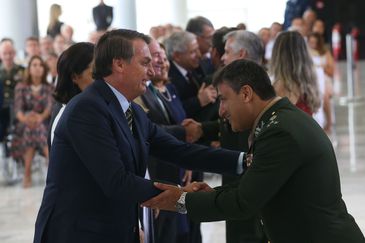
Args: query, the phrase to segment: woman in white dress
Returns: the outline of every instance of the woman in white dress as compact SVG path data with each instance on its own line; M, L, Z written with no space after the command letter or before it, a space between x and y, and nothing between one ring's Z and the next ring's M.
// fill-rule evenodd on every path
M322 84L318 84L323 86L323 123L321 124L326 133L330 134L332 131L333 118L331 102L331 98L333 94L333 86L334 64L334 60L330 51L325 47L323 36L318 33L311 33L308 37L308 44L312 58L316 68L320 70L321 74L318 80L322 80Z

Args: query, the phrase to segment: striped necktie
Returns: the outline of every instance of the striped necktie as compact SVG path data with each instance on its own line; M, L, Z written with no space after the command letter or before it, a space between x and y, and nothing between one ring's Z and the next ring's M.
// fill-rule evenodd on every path
M133 133L133 113L131 107L132 106L129 106L125 113L126 118L128 123L128 125L132 133Z

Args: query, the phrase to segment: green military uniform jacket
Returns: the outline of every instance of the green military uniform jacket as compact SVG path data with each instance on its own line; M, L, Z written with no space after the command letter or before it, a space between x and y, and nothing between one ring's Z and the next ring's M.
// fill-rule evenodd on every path
M341 194L339 174L335 154L330 141L319 125L309 116L291 104L287 98L283 98L276 103L263 114L255 130L252 148L253 156L253 161L237 184L216 188L215 192L204 192L188 193L186 197L186 205L189 217L197 221L212 221L238 219L246 219L255 215L260 214L268 237L271 243L327 243L352 243L365 242L364 237L353 218L348 213Z
M23 80L23 76L24 68L21 66L14 64L13 68L8 72L3 66L4 65L0 64L0 83L2 83L3 89L3 107L8 107L13 104L14 100L14 95L15 87L17 83L22 81Z

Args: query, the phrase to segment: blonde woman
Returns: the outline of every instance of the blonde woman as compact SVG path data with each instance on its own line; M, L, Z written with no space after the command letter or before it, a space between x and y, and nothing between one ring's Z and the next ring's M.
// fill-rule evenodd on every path
M314 69L313 63L308 51L304 38L297 31L289 31L285 32L282 32L277 38L274 45L269 70L273 80L273 85L278 96L288 97L291 102L310 115L318 111L321 102L318 88L316 75Z
M64 24L59 19L62 13L62 9L60 5L56 4L52 4L50 8L50 14L49 23L47 29L47 35L52 36L50 37L54 38L61 33L61 26Z

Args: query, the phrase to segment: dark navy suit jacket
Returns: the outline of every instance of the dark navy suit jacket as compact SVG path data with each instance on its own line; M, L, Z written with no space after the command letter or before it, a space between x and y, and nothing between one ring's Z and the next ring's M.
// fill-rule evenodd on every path
M178 165L186 168L225 173L236 173L238 152L222 150L216 150L202 146L183 143L168 134L151 122L141 108L132 102L134 118L133 135L129 129L124 113L115 95L103 80L97 80L83 92L72 99L68 104L56 128L54 139L51 150L46 186L37 219L35 230L34 243L46 242L59 243L88 242L129 243L138 242L138 205L159 193L151 181L144 179L147 159L149 153L166 161L172 161Z
M201 107L198 97L198 92L201 85L204 80L204 75L195 71L191 74L196 79L197 85L189 81L183 76L174 63L175 62L170 61L169 78L174 85L182 102L184 108L186 112L186 117L195 119L200 122L205 121L209 121L218 119L218 112L219 102L212 103L205 106L206 107Z

